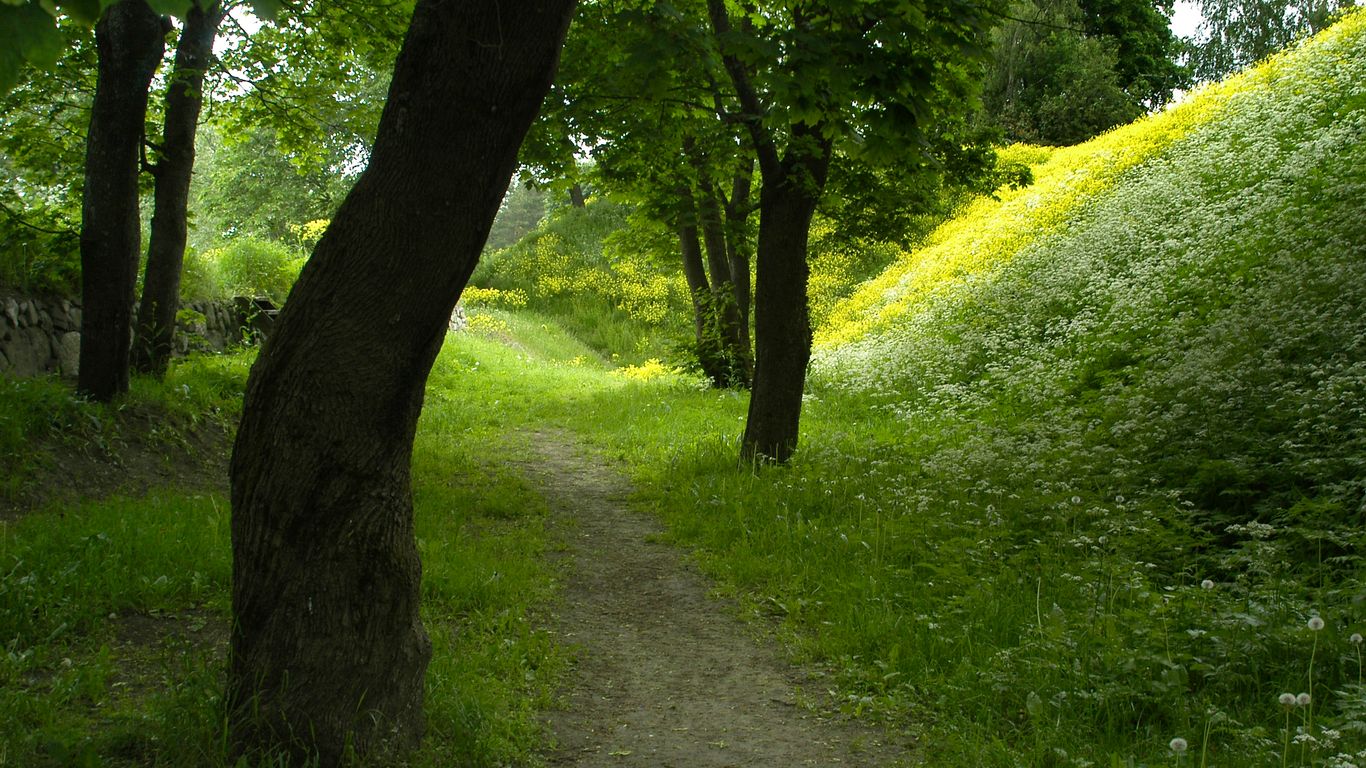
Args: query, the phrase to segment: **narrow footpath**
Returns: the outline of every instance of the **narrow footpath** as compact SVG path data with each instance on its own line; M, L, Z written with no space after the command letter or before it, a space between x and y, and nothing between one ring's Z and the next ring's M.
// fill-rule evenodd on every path
M823 717L800 705L801 672L783 660L773 641L739 619L733 607L709 595L707 580L673 548L657 541L660 523L628 506L629 480L565 434L547 431L532 435L539 461L526 469L544 490L556 527L569 552L555 630L577 658L561 700L566 709L545 715L557 743L544 757L551 766L670 768L727 768L743 766L861 766L881 768L911 764L911 752L896 737L840 718Z

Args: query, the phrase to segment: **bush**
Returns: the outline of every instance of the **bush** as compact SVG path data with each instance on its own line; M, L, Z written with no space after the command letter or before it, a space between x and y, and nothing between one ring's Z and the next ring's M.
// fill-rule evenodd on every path
M215 263L224 290L231 296L266 296L278 305L284 302L306 259L278 242L247 237L234 240L226 246L206 254L206 259Z

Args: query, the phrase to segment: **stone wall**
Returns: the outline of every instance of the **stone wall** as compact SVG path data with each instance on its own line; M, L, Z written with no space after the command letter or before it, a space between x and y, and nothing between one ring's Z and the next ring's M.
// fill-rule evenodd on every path
M29 377L55 372L74 377L78 369L81 319L81 309L78 303L66 298L38 298L6 293L0 295L0 374L12 377ZM177 354L189 351L220 351L242 343L250 333L249 326L232 302L194 302L187 307L192 313L183 312L176 339Z

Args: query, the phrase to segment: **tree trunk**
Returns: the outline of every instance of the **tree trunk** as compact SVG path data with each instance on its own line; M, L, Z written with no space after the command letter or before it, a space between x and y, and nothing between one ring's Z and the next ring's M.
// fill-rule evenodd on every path
M92 103L87 145L80 244L82 269L83 318L77 390L96 400L107 401L128 390L131 322L140 250L140 231L138 181L140 156L150 80L164 53L164 21L142 0L124 0L107 8L95 28L98 56L96 92Z
M750 214L753 160L746 158L733 178L731 196L725 205L726 237L726 246L737 306L739 307L746 348L749 347L748 329L751 303L750 266L750 251L748 237L748 224Z
M155 189L148 255L138 313L136 338L133 347L133 367L140 372L161 376L165 374L173 348L181 276L187 236L187 206L195 155L195 138L202 101L202 88L205 71L212 57L212 48L223 13L219 4L215 3L204 9L194 5L188 13L177 45L174 68L166 95L166 109L160 157L154 167Z
M419 0L396 66L370 163L334 217L295 286L250 376L232 462L233 621L227 698L231 745L235 756L281 750L300 760L315 754L322 766L337 766L349 751L382 762L418 744L423 731L422 701L430 644L419 617L420 566L414 535L409 473L412 443L428 373L442 342L452 308L471 274L516 163L517 149L548 90L574 0L547 0L519 5L515 14L495 0Z
M711 293L702 254L702 248L699 238L694 200L690 189L685 185L677 189L680 205L676 228L678 233L684 274L692 301L696 349L698 360L704 374L717 387L725 387L726 373L715 336L715 321L710 297Z
M819 138L819 131L798 123L775 179L766 175L761 193L755 307L756 370L741 449L743 460L786 462L797 446L802 399L812 340L807 291L809 269L806 258L810 222L826 180L830 156L830 141Z
M727 246L718 192L713 184L703 181L699 190L698 211L702 230L711 282L712 305L718 326L722 355L727 368L726 386L749 386L752 374L752 363L749 358L747 327L742 330L741 319Z
M570 201L572 207L581 209L586 207L586 200L582 185L579 183L575 183L570 188Z

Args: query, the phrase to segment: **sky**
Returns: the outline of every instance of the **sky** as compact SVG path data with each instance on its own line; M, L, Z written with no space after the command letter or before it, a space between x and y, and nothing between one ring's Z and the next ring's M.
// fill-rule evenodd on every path
M1189 37L1193 35L1201 20L1201 16L1197 4L1189 0L1178 0L1174 7L1174 12L1171 23L1171 28L1178 37Z

